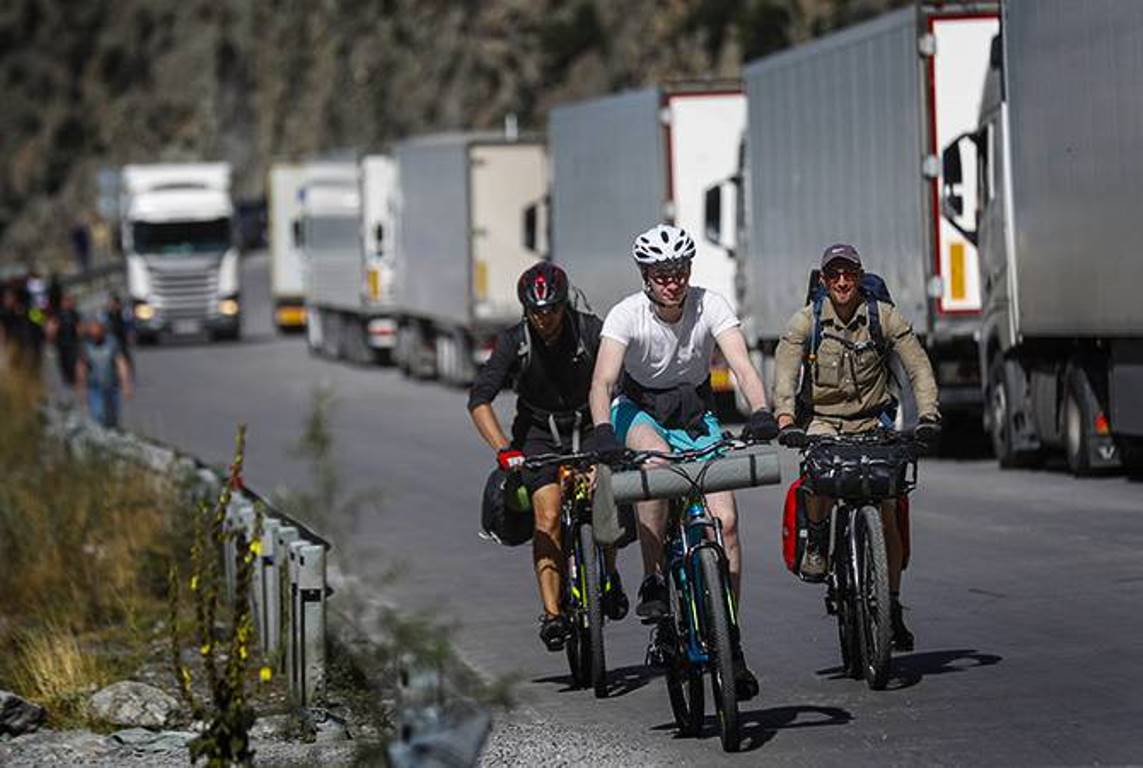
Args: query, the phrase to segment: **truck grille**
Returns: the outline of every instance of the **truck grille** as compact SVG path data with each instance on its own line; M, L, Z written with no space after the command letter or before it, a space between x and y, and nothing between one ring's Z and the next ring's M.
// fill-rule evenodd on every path
M213 313L218 287L218 261L207 264L197 260L197 264L177 265L150 265L155 304L167 317L202 317Z

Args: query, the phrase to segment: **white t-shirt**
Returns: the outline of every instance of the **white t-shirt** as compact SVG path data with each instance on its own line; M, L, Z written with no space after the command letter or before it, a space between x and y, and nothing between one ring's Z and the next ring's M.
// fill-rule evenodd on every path
M613 307L606 316L601 335L625 345L624 369L639 385L654 389L664 389L686 384L697 386L706 381L717 336L740 323L728 301L719 293L690 285L681 319L671 325L659 319L649 298L642 292L628 296Z

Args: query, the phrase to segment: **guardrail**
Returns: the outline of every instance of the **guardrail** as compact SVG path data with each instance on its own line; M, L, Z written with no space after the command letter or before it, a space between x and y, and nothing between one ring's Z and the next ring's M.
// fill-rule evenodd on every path
M245 486L233 494L223 522L228 533L244 532L246 541L259 541L258 561L249 594L260 650L279 672L288 675L290 692L302 706L310 706L322 692L325 684L326 600L333 594L326 580L326 553L332 545L309 527L278 510L262 496ZM101 453L138 465L162 476L188 479L197 498L217 500L225 480L220 473L199 460L162 445L130 434L104 428L74 413L50 407L45 409L46 431L65 442L78 455ZM234 536L226 536L222 556L228 598L235 598L237 553ZM257 530L260 506L261 510L261 531Z

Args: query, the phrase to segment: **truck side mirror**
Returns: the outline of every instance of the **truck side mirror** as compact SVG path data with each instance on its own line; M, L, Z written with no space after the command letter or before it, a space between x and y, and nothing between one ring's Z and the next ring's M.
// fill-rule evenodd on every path
M975 225L970 230L961 220L964 216L964 197L960 189L964 181L961 148L962 143L967 140L972 142L974 149L978 151L978 135L972 131L960 135L946 146L942 152L942 166L941 215L972 244L976 246L978 238Z
M721 243L722 203L720 185L715 185L707 189L704 196L704 233L707 240L716 244Z
M1001 34L996 34L992 39L990 45L990 50L989 63L990 69L997 70L1001 70L1003 65L1003 48Z
M302 221L299 219L295 219L292 223L293 246L300 249L304 244L304 239Z
M382 250L384 242L385 229L383 223L377 223L374 232L377 250Z
M538 203L533 203L525 208L523 212L523 231L522 235L524 248L530 252L534 253L538 252Z

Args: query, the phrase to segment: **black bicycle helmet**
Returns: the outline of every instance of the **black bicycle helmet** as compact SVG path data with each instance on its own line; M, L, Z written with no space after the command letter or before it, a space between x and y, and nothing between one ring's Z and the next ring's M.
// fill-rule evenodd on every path
M517 286L517 297L526 310L543 308L565 303L569 295L569 283L566 273L559 267L548 262L541 262L532 266L520 276Z

